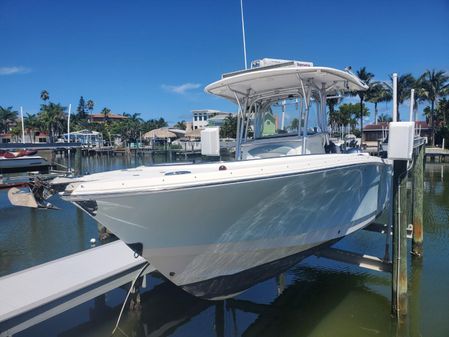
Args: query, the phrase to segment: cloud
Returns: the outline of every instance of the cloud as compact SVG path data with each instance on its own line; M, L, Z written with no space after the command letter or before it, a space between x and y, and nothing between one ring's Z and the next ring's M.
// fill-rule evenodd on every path
M183 83L185 84L177 85L169 85L163 84L161 87L165 90L178 94L186 94L188 91L197 89L202 85L198 83Z
M30 69L25 67L19 66L13 66L11 67L0 67L0 75L6 75L21 74L30 72Z

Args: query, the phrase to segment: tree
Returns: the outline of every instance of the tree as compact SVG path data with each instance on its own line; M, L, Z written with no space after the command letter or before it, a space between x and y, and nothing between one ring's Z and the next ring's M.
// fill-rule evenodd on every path
M426 70L426 72L420 77L419 81L422 87L423 91L423 95L425 99L431 104L430 109L430 121L432 129L432 144L435 145L435 103L438 98L449 94L449 82L448 84L449 77L444 71Z
M49 100L49 94L47 90L42 90L40 94L40 98L45 102L45 101Z
M230 114L229 116L225 118L223 125L220 128L220 137L223 138L236 138L237 128L237 117Z
M392 117L390 116L385 115L387 114L383 114L379 115L379 116L377 120L377 122L381 123L384 122L390 122L392 121Z
M330 116L330 120L335 124L341 126L345 126L349 125L353 133L357 122L357 118L360 118L360 115L365 116L369 116L369 111L365 105L361 106L359 103L355 104L349 103L339 105L339 109L335 113Z
M443 98L439 100L436 110L437 112L437 119L441 120L446 127L449 119L449 101L447 98Z
M298 131L299 127L299 119L297 118L293 118L292 120L289 128L294 131Z
M364 106L364 100L370 89L366 90L368 91L358 91L356 92L360 99L360 104L359 106L360 110L359 114L360 118L360 131L363 136L363 124L364 110L363 112ZM356 73L360 80L361 80L369 87L370 87L370 83L374 76L375 75L371 73L367 71L366 72L366 67L361 67Z
M416 80L413 88L415 89L414 98L414 106L413 113L415 114L415 118L413 119L417 120L416 115L416 113L419 109L419 104L425 101L426 99L425 95L425 91L423 88L422 80L421 77L420 78Z
M375 110L374 121L376 125L378 121L378 109L377 107L378 103L391 101L392 99L392 94L391 89L384 84L385 83L378 82L374 82L367 95L367 101L371 103L374 103L374 108Z
M159 119L151 119L143 123L143 132L147 132L152 130L168 126L168 124L162 117Z
M186 130L186 121L184 120L180 121L178 121L174 126L174 128L182 130Z
M8 107L4 107L0 106L0 124L1 128L0 131L5 132L5 133L9 131L10 124L14 122L17 118L18 114L18 112L14 110L12 106Z
M87 110L88 110L91 115L92 113L94 108L94 104L95 105L93 100L89 99L86 104Z
M41 125L41 123L37 116L33 114L26 113L26 116L24 116L24 124L26 131L28 134L32 142L33 142L34 136L34 130L36 129L40 129Z
M143 130L143 121L140 117L140 113L135 113L132 115L124 113L123 115L127 116L128 118L123 120L118 123L114 123L112 127L114 133L119 134L124 141L128 143L132 143L136 142L139 138L140 134Z
M396 106L398 114L398 121L400 121L400 112L399 108L400 104L403 104L406 99L410 97L411 93L411 89L416 86L416 81L412 74L408 73L403 75L398 76L397 83L397 104ZM392 86L384 83L378 82L373 82L373 87L370 91L369 97L376 94L371 92L380 89L376 88L379 84L383 86L381 94L382 100L380 101L390 101L393 97L393 91ZM375 98L374 100L369 102L375 103L375 102ZM377 109L377 105L375 104L375 108ZM393 76L390 76L391 81Z
M329 112L330 114L335 112L335 106L340 103L341 99L336 97L334 98L327 98L326 103L327 104L329 108Z
M401 103L402 105L406 99L410 98L411 93L411 89L414 88L416 81L412 74L408 73L407 74L401 75L398 77L397 84L397 113L398 111L397 120L399 121L401 120L400 115L400 111L399 107Z
M66 118L65 117L64 112L66 108L62 106L58 103L58 104L50 102L49 104L42 104L40 112L38 114L38 118L42 124L48 132L49 136L51 142L54 142L55 135L60 135L65 129Z
M77 114L79 119L84 119L86 116L86 106L85 101L83 97L84 96L81 96L79 102L77 109Z
M111 112L111 109L110 109L106 107L105 107L101 110L101 114L103 115L104 122L108 122L109 120L109 116Z
M12 127L10 131L13 137L12 138L14 139L13 142L18 142L19 138L22 133L22 128L17 125L13 127Z

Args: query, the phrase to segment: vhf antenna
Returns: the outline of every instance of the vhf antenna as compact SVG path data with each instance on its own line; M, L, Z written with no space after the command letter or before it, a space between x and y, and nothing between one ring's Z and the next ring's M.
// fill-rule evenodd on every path
M245 66L245 71L247 68L247 63L246 46L245 29L244 19L243 6L243 0L240 0L241 14L242 27L243 43L244 58Z

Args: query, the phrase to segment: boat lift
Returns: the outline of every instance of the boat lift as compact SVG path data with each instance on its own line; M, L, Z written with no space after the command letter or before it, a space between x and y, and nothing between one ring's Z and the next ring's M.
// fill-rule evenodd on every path
M0 337L10 336L111 290L124 285L138 278L140 273L145 275L156 271L153 267L143 269L148 263L141 257L136 257L134 252L121 241L117 241L0 278L0 292L2 296L0 308ZM318 256L356 264L365 268L392 273L392 311L398 319L407 315L407 236L412 238L412 256L418 259L423 255L423 182L425 139L421 137L414 137L413 127L414 123L406 122L398 122L394 121L390 127L390 135L389 158L395 160L392 196L388 225L372 224L365 229L389 235L392 230L392 254L390 260L387 248L383 259L332 248L328 248L317 253ZM409 175L414 184L409 197L407 193L407 179ZM393 74L394 92L397 75ZM396 102L392 105L396 110ZM410 206L413 211L409 212Z
M141 257L137 256L123 241L117 241L90 249L24 270L0 278L0 337L8 337L88 301L119 287L123 286L135 280L140 275L144 277L142 287L146 286L145 275L156 271L153 266L142 269L148 262Z

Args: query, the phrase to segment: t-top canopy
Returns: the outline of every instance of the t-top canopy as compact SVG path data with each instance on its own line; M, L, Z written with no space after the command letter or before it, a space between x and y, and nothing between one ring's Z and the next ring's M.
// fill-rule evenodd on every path
M327 95L333 95L350 91L360 91L368 89L368 86L361 81L358 77L349 72L327 67L304 67L290 64L284 67L280 67L264 69L263 67L237 74L233 76L227 76L209 85L205 88L205 92L220 96L235 102L237 97L239 101L245 97L282 96L294 95L296 94L301 96L305 90L319 91L324 89Z

